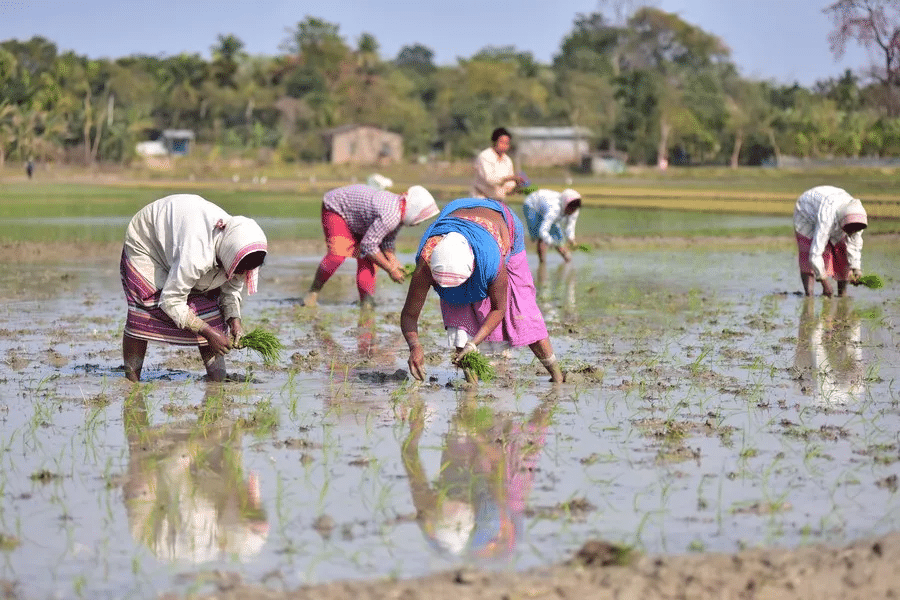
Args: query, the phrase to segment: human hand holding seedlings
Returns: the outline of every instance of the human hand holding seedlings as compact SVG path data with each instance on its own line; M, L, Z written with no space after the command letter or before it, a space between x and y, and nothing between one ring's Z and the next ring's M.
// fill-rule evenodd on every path
M462 358L470 353L478 351L476 344L470 341L469 341L461 348L456 350L451 360L451 363L458 366Z
M245 333L243 328L241 318L233 317L228 321L231 334L231 346L234 348L241 348L241 340Z
M851 269L849 275L848 281L852 284L858 284L859 280L862 275L861 271L858 269Z

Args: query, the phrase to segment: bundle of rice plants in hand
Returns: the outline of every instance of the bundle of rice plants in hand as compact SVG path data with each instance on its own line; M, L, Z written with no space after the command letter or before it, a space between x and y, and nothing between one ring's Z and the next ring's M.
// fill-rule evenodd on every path
M522 186L520 189L521 193L526 196L538 190L537 186L533 184L527 184L529 185Z
M858 285L862 285L871 289L878 289L883 287L884 283L882 279L879 275L875 274L868 274L860 277L855 283Z
M480 380L488 382L495 378L496 372L494 368L480 352L474 351L463 356L458 362L458 366L473 373Z
M592 248L588 245L583 243L578 243L574 248L575 250L580 251L587 252L591 252Z
M266 365L271 365L278 361L283 348L282 344L275 335L261 328L257 327L242 337L240 341L240 348L253 350L259 354Z
M403 266L402 270L406 276L410 276L415 271L416 265L411 263L408 263Z

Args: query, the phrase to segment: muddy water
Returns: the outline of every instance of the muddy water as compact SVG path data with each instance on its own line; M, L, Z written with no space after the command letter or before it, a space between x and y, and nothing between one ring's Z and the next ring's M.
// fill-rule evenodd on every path
M872 237L865 246L865 266L889 282L885 290L852 289L849 300L802 299L791 245L606 250L578 254L567 268L554 255L544 271L532 261L555 350L570 372L567 383L554 389L526 349L495 357L499 379L469 390L448 361L435 298L430 296L420 327L428 354L429 383L417 387L405 381L406 351L397 324L405 290L381 280L375 313L361 313L354 299L353 268L346 264L326 287L316 310L296 305L319 257L274 255L261 275L261 293L247 300L245 322L274 330L288 347L279 365L270 368L243 351L228 356L233 380L219 386L203 381L197 351L150 345L143 384L133 388L121 378L119 347L124 310L115 259L83 262L72 256L58 266L5 265L0 296L0 492L0 576L24 597L140 597L213 588L239 580L279 588L346 578L407 577L470 561L498 568L524 568L565 559L589 537L621 542L645 551L674 553L842 541L898 529L897 466L898 457L898 302L892 288L900 276L894 243Z

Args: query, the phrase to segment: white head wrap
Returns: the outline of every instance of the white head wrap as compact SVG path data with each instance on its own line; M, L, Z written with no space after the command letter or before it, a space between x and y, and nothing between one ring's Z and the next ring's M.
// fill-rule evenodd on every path
M433 279L442 287L456 287L464 283L472 275L474 268L474 255L467 239L461 234L457 232L449 232L435 246L432 252L429 263Z
M410 226L415 225L438 214L439 210L433 197L423 186L415 185L409 188L406 194L406 207L403 219L404 225Z
M581 199L581 195L573 189L564 189L560 194L560 199L564 208L572 201L577 199Z
M867 214L859 199L854 198L846 207L844 215L840 220L840 226L842 228L851 223L858 223L867 226Z
M241 216L234 216L227 220L221 220L217 225L223 232L217 251L217 255L225 268L227 277L231 279L234 275L236 269L241 260L250 253L259 251L267 252L267 239L264 233L257 223L252 219ZM249 295L257 292L258 268L250 270L246 274L245 282Z

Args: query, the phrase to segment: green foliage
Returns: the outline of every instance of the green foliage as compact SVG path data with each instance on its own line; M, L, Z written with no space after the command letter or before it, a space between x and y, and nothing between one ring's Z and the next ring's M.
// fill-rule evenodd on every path
M467 354L460 359L458 365L462 368L471 372L478 377L479 380L489 382L496 377L496 372L494 368L484 356L479 351L474 351Z
M884 285L883 279L877 274L868 274L864 275L857 280L857 284L862 285L871 289L878 289L883 287Z
M258 353L267 365L274 364L279 360L283 346L275 335L261 328L257 327L245 335L241 339L241 348L249 349Z

